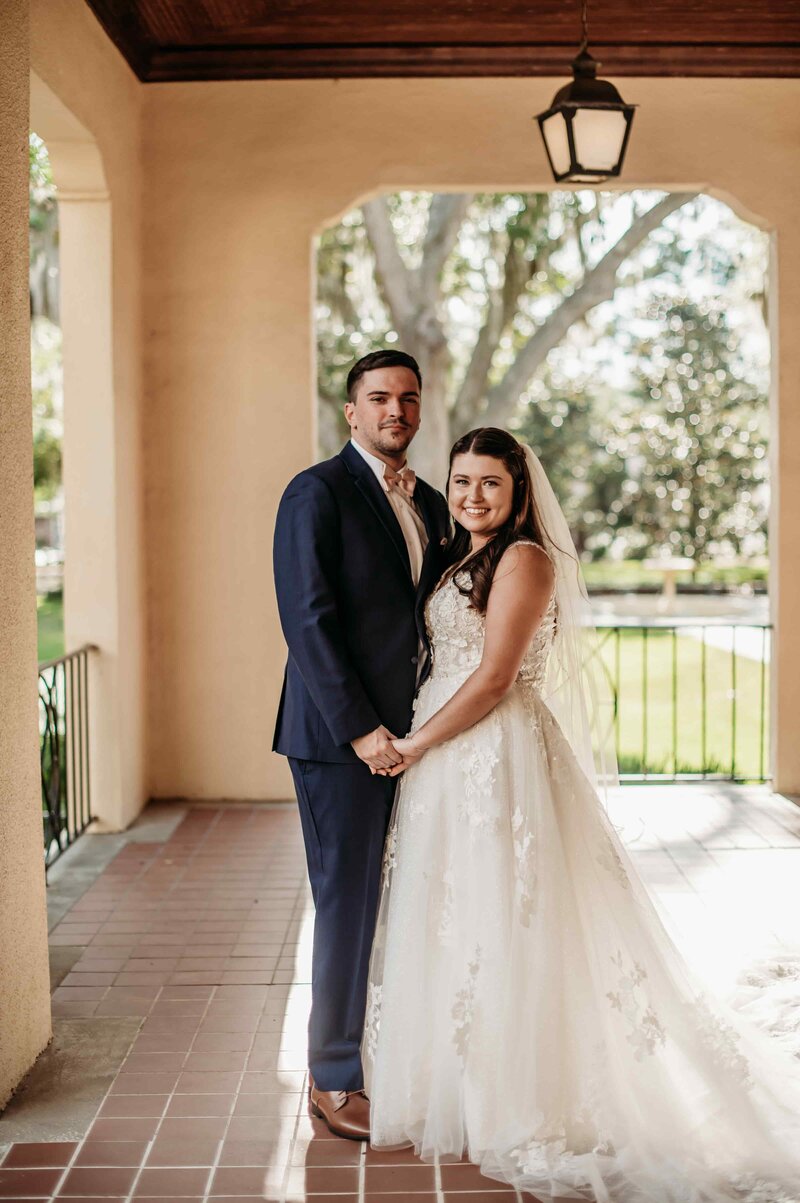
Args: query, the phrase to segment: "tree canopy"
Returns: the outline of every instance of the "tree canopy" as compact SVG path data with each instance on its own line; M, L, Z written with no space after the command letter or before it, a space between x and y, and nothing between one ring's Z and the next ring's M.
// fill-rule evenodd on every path
M47 149L41 139L33 132L29 140L29 283L31 314L31 350L33 417L34 483L36 498L50 499L59 491L61 483L62 392L61 383L61 337L59 325L58 218L56 195Z
M397 346L417 356L423 372L423 426L411 453L417 470L441 488L450 444L477 424L505 426L529 440L542 458L570 518L576 540L588 556L644 556L659 546L699 558L765 550L768 362L765 311L766 238L709 196L639 192L609 194L589 191L534 194L452 194L402 193L378 198L349 213L318 240L317 313L320 454L335 454L348 432L341 412L346 373L355 359L381 346Z

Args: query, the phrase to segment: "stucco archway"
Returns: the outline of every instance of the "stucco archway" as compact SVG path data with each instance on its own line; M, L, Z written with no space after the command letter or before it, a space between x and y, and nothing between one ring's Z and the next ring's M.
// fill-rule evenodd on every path
M755 213L736 196L727 191L710 186L688 185L678 190L652 180L643 187L666 195L679 193L705 197L718 202L743 223L766 236L765 267L769 268L763 276L768 294L765 307L769 314L768 338L772 365L778 365L777 311L778 305L776 278L777 231L763 214ZM503 192L492 179L478 181L469 189L444 188L437 183L416 186L406 181L402 188L389 188L373 189L357 195L346 205L341 207L314 230L311 249L314 266L313 295L316 301L324 268L320 268L319 247L321 236L340 225L344 219L376 198L404 192L411 194L418 192L440 194L448 192L455 196L466 191L478 195L495 195ZM310 403L315 446L314 459L333 454L343 436L337 427L335 432L330 395L325 402L320 402L320 392L315 388ZM770 570L770 623L775 624L776 590L774 584L778 579L777 555L772 549L772 539L777 538L778 519L777 500L777 487L770 487L769 526ZM772 486L772 476L777 470L777 423L778 417L776 375L771 366L769 373L769 398L770 448L769 485ZM437 455L426 464L414 464L430 481L442 479L447 456L437 444ZM777 724L774 720L770 725L768 758L766 762L766 774L770 777L775 768L776 760ZM310 333L314 354L313 386L319 378L319 348L318 323L312 314ZM391 243L391 237L380 235L383 242L383 255L378 255L378 269L382 261L388 271L394 271L392 256L395 251L387 249L387 238ZM769 713L776 718L777 671L772 671L770 677ZM633 190L617 184L603 187L602 192L623 194ZM551 184L545 188L525 189L528 195L549 191L567 192L563 187L557 189ZM396 282L393 296L397 308L402 308L403 298L398 301L398 289L402 295L401 282ZM457 421L450 435L450 440L463 432L464 426ZM420 294L414 294L409 306L420 302ZM638 243L629 252L634 256L644 243ZM420 440L416 440L410 461L414 463L414 452L419 448ZM355 358L369 348L363 347L352 352ZM606 307L615 302L609 295L603 299ZM397 313L393 312L397 331L401 327ZM409 287L414 290L413 273L409 272ZM467 425L480 425L481 418L474 418ZM425 340L425 325L421 325L421 338ZM431 439L431 428L427 426L427 435ZM410 346L414 346L414 340L407 334L407 339L411 338ZM398 343L405 348L409 343ZM362 306L366 301L362 294ZM457 418L455 409L452 413Z
M281 798L291 791L284 763L268 751L285 650L273 604L268 543L272 518L284 485L314 457L311 241L316 231L364 195L406 189L537 191L551 186L530 119L552 96L552 81L535 78L463 80L259 81L207 85L173 84L146 89L145 270L148 319L153 332L148 349L145 417L148 493L159 500L147 519L150 609L149 769L155 796ZM798 81L641 79L628 89L640 108L626 166L625 188L712 192L777 234L772 309L786 326L800 311L800 239L795 216ZM800 342L785 337L773 365L773 476L772 588L776 633L776 786L783 791L800 790L800 753L793 727L800 693L800 626L782 621L781 606L800 581L800 555L791 516L800 509L800 463L791 448L800 444ZM181 453L190 432L191 456Z
M89 744L92 812L107 829L123 827L120 766L121 722L117 683L117 655L119 636L119 552L116 533L118 499L116 475L113 349L111 200L101 153L93 136L37 75L31 73L31 127L46 143L57 189L60 254L60 304L63 345L64 404L63 477L65 500L65 645L68 652L89 642L100 646L89 662L90 739Z

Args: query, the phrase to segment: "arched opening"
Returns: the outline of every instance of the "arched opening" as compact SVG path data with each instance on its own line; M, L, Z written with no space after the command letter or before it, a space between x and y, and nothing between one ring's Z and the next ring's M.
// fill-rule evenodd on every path
M61 332L63 391L63 645L68 652L91 643L100 649L88 663L88 708L85 774L91 782L91 814L114 825L119 807L119 719L115 697L116 686L117 560L115 475L114 388L112 348L111 243L111 204L101 154L93 136L38 77L31 74L31 128L47 149L58 210L58 306Z
M370 198L326 229L317 239L317 424L319 457L335 453L348 433L340 417L345 373L354 360L379 346L398 345L418 356L425 381L422 427L411 456L418 470L441 488L448 446L461 433L480 424L508 426L539 453L569 516L603 633L605 666L617 699L617 747L622 772L628 780L764 780L770 777L768 539L769 511L770 331L768 326L769 236L724 201L706 193L585 191L481 194L404 192Z
M38 632L38 657L40 662L63 655L63 485L62 478L63 388L59 302L60 296L58 262L58 203L47 146L35 131L31 131L29 143L29 239L30 249L29 282L31 319L31 375L33 416L34 482Z

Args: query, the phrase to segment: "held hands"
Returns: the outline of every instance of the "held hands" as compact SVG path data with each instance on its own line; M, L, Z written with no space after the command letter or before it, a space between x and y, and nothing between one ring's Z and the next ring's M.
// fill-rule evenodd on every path
M373 731L351 741L351 745L359 758L369 766L372 773L394 774L391 770L402 771L403 766L403 754L398 752L393 745L396 738L386 727L380 726Z
M414 737L397 738L386 728L382 726L367 734L350 742L358 757L367 764L373 774L393 777L399 775L406 768L420 759L426 749L419 746Z
M420 760L425 750L416 743L412 736L400 739L392 739L392 746L402 757L402 763L382 772L382 775L394 777L416 762Z

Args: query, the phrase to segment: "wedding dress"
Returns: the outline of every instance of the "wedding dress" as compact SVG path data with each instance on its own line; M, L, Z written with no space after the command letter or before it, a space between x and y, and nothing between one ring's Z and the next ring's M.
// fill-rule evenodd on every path
M362 1050L372 1121L372 1144L385 1147L412 1141L422 1158L468 1156L484 1173L543 1199L576 1199L613 1203L711 1203L800 1199L800 1064L765 1034L705 993L671 941L608 816L540 692L558 617L554 594L511 689L496 707L469 730L429 750L401 776L387 843ZM416 700L413 732L443 706L481 662L484 620L447 575L425 607L434 665ZM455 574L468 589L469 572Z

